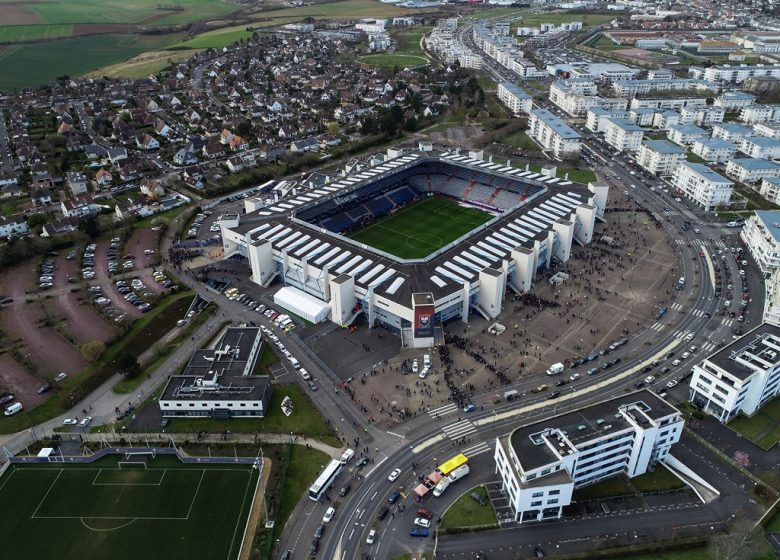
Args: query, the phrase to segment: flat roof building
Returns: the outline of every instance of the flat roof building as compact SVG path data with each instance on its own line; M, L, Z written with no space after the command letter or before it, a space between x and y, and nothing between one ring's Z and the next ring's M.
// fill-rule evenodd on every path
M270 377L254 375L254 368L261 352L262 338L260 329L255 327L229 327L214 348L196 350L182 374L170 377L159 400L159 406L163 417L174 417L181 416L223 418L250 416L261 417L266 416L270 393Z
M737 181L744 183L754 183L766 178L773 178L780 177L780 165L768 159L744 158L736 158L729 161L726 166L726 174Z
M731 420L739 414L750 416L770 400L780 394L780 328L774 325L762 324L705 359L701 364L695 364L689 390L691 403L725 423Z
M533 104L532 96L515 84L510 82L502 82L498 84L497 93L498 97L513 113L516 116L522 113L528 113L532 110Z
M715 172L705 165L697 163L681 162L674 171L672 183L682 194L700 206L707 212L720 206L729 204L731 197L733 183Z
M780 211L761 210L755 212L745 223L740 235L757 264L766 277L780 267Z
M661 140L645 140L640 147L637 157L637 162L640 166L656 176L666 177L672 175L677 165L686 160L686 150L680 146L667 140L659 139Z
M520 523L560 518L564 507L570 504L574 489L620 474L630 477L641 475L658 462L666 458L673 444L679 441L683 427L683 418L678 410L650 391L643 390L592 405L515 429L510 435L497 438L494 455L496 471L501 477L503 490L507 495L516 521Z
M575 157L579 155L581 147L581 135L547 109L538 109L530 111L529 127L528 134L545 148L550 150L555 158L562 159L568 157Z

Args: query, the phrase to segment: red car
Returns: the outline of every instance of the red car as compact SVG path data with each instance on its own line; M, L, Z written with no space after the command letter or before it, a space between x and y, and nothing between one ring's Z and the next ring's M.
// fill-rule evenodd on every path
M434 514L429 510L425 508L419 508L417 512L417 515L426 519L432 519Z

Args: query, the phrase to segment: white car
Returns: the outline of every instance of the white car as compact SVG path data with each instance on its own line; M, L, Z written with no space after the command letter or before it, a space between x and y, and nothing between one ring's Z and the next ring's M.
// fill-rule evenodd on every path
M581 377L579 373L574 373L569 377L570 381L574 381L580 378Z
M67 419L63 420L63 425L69 425L69 426L78 424L78 420L75 418L65 418Z
M412 363L412 372L414 373L418 373L419 369L418 359L414 359Z
M421 517L417 517L414 521L414 524L421 527L428 528L430 527L431 523L431 521L425 518Z
M401 469L397 468L392 471L388 477L388 481L393 482L397 480L401 473Z
M691 354L697 351L698 347L694 345L695 346L691 346L689 350Z
M674 380L671 380L666 383L666 387L671 389L671 388L675 387L678 383L678 381Z
M681 364L681 360L677 359L675 359L672 363L673 366L677 366Z
M687 359L690 355L690 353L688 352L683 352L683 354L681 356L682 359Z
M366 544L371 545L374 543L376 535L376 530L372 529L369 533L366 540Z
M331 507L329 507L326 511L322 519L323 523L328 523L332 520L335 513L335 508Z
M688 334L685 338L686 341L690 341L694 338L694 334L692 333L688 333Z
M427 376L429 372L429 368L426 366L425 365L418 375L419 378L421 379L425 379Z
M92 421L92 417L90 416L88 416L84 418L79 422L79 426L83 427L87 427L91 422Z
M649 385L655 382L655 377L651 375L652 376L649 376L644 379L644 383Z

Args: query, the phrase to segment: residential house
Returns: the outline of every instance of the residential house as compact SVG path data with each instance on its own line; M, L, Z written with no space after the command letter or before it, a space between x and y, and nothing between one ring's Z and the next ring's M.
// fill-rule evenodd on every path
M77 197L87 193L87 178L82 172L66 172L66 183L73 197Z
M146 150L153 150L158 149L160 145L158 141L149 134L144 134L136 137L136 144L139 149Z

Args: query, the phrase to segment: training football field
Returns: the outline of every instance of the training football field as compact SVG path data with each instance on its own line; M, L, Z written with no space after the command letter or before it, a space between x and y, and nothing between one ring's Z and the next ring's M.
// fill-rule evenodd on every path
M428 197L403 208L397 212L381 219L348 237L352 239L404 259L423 258L491 219L492 215L481 210L463 206L452 200L439 197Z
M0 479L0 504L4 505L0 519L0 538L2 557L17 560L35 560L48 558L80 560L197 559L234 560L238 557L250 508L254 498L259 470L247 465L213 464L183 464L176 457L160 456L150 460L147 469L117 467L124 455L110 455L90 464L68 464L58 463L11 465Z

